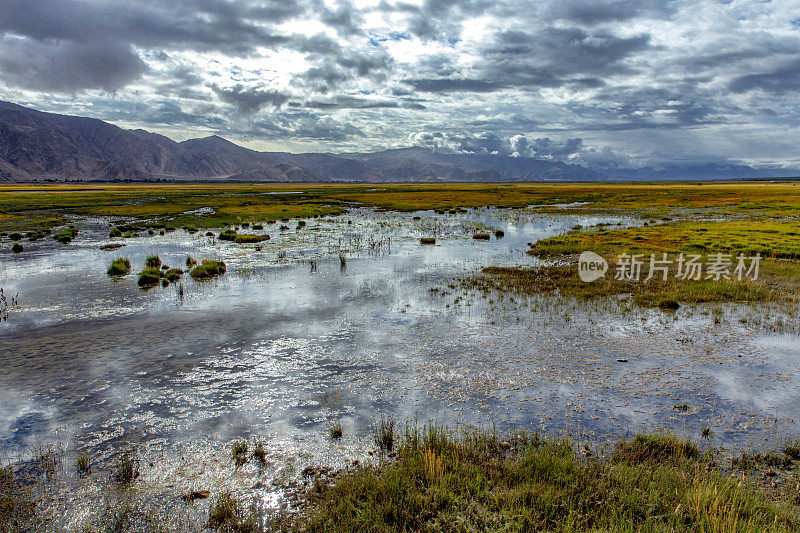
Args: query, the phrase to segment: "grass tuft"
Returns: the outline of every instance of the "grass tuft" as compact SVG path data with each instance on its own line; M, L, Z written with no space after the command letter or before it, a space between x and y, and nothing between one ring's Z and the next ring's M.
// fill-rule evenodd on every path
M223 261L209 260L203 260L202 263L195 267L189 274L196 280L204 280L209 279L223 275L226 271L226 266Z
M130 261L126 258L118 258L113 260L106 273L110 276L124 276L128 274L131 270L131 266Z
M219 530L234 533L248 533L256 530L255 521L252 516L249 516L242 507L233 497L229 492L221 492L209 509L209 516L208 527Z
M655 434L651 435L639 434L633 440L619 442L613 454L613 460L617 462L642 463L648 462L653 463L663 463L683 459L697 459L700 455L697 447L687 440L668 434Z
M377 447L383 451L392 451L395 439L395 420L388 417L381 416L380 420L374 430L373 439Z

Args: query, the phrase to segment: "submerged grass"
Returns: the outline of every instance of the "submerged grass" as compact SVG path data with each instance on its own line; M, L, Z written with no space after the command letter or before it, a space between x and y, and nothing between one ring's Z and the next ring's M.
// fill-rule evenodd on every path
M800 525L797 503L788 498L766 492L738 478L727 477L691 443L673 435L641 435L618 444L609 458L587 457L577 454L568 440L516 434L505 440L492 433L473 431L455 433L434 425L420 429L407 427L398 450L397 460L378 466L359 467L339 477L334 487L324 488L297 519L285 528L300 531L748 531L795 531Z

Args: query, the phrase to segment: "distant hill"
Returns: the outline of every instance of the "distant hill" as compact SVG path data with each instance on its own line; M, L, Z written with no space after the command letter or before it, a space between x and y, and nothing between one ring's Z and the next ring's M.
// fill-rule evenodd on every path
M28 181L44 179L133 180L178 180L211 179L223 181L306 182L345 181L386 182L459 182L564 180L593 181L609 179L603 172L561 162L492 154L457 153L416 147L369 153L313 153L259 152L240 146L218 136L213 136L177 142L166 137L140 129L126 130L97 119L46 113L7 102L0 102L0 181ZM720 167L706 164L683 171L676 169L655 172L650 169L620 170L610 177L625 179L659 177L701 178L706 177L756 177L759 171L748 167Z

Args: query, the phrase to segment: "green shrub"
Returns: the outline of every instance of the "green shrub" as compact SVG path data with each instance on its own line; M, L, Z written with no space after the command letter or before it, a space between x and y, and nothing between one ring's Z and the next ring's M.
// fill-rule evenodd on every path
M161 261L158 255L148 256L145 262L145 267L151 269L157 269L161 267Z
M12 246L12 252L17 254L22 252L23 250L23 246L18 242L14 242Z

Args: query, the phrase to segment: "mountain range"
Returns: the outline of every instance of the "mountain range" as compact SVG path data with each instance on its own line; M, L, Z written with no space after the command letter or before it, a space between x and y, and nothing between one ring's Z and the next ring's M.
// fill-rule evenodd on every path
M750 167L706 165L685 169L633 169L618 171L612 176L597 170L563 162L485 153L461 153L417 147L396 149L370 153L314 153L260 152L243 147L216 135L179 142L141 129L127 130L98 119L47 113L6 102L0 102L0 181L77 180L207 180L261 182L433 182L529 181L556 180L593 181L614 179L755 177L763 177L763 172Z

